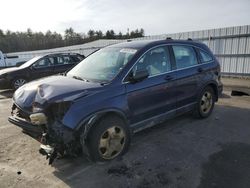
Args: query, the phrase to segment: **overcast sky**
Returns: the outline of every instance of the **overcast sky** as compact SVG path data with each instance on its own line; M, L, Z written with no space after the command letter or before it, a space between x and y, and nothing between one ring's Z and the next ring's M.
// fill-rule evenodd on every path
M40 31L45 32L49 30L55 31L63 33L65 29L71 27L77 32L86 33L90 29L105 31L112 28L116 32L121 32L126 33L127 29L133 30L137 28L144 28L146 35L162 34L169 33L207 29L231 26L250 24L250 0L160 0L4 0L1 1L0 20L0 29L4 30L19 31L25 31L28 27L35 31Z

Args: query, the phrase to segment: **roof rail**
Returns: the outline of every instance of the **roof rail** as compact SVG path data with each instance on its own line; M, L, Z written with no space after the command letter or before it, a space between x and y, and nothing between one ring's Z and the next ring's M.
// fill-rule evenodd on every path
M167 37L166 40L174 40L170 37Z
M131 42L132 40L131 39L127 39L127 42Z
M189 41L192 41L192 39L190 38L186 39Z

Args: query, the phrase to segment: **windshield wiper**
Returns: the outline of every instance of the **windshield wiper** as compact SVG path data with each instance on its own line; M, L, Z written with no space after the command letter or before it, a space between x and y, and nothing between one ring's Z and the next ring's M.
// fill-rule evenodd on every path
M73 76L74 79L80 80L84 81L84 79L78 76Z
M83 81L88 82L90 81L79 76L73 76L74 79L77 79Z
M103 86L109 84L111 82L105 81L107 82L102 82L99 84Z

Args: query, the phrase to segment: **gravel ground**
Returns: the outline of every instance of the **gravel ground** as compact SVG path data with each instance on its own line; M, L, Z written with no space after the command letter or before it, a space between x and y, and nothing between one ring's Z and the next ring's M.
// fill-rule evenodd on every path
M216 105L213 113L209 118L202 120L193 119L190 113L151 128L134 135L129 151L121 158L108 163L98 164L92 163L81 157L75 158L66 158L55 161L51 167L43 156L38 153L39 143L21 132L21 129L7 122L7 117L10 113L11 101L11 94L7 91L0 91L0 187L91 187L95 188L102 187L136 187L140 188L155 187L186 188L211 188L215 187L222 188L250 188L250 96L244 96L239 97L235 96L231 97L230 92L226 92Z

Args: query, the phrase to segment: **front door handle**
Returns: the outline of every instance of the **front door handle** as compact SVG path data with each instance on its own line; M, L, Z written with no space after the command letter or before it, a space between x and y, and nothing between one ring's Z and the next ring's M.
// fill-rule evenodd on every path
M169 75L168 74L165 78L166 81L169 81L173 79L173 77Z
M200 67L199 69L198 67L198 72L200 73L204 71L204 69Z

